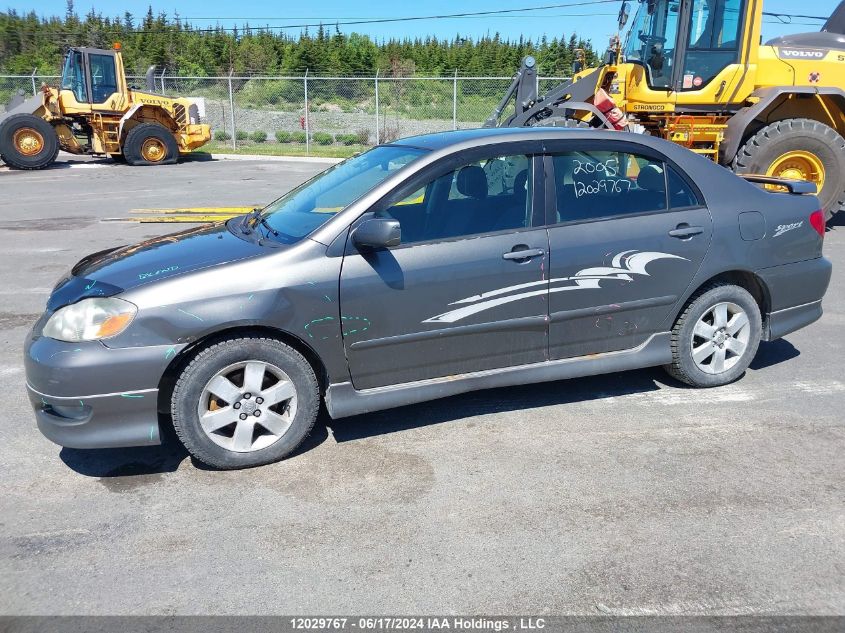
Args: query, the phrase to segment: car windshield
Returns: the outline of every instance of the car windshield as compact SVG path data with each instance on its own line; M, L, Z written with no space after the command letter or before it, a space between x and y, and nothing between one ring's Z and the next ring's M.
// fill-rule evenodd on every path
M269 205L262 211L261 216L274 232L275 239L287 243L294 243L309 234L388 177L424 154L427 150L396 145L388 145L374 148L362 154L342 162L323 172Z

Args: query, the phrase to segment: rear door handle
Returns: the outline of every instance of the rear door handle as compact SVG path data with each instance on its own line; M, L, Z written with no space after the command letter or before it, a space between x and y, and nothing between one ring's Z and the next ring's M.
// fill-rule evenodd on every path
M669 236L670 236L682 239L689 238L695 235L701 234L704 230L703 227L697 226L679 225L674 229L669 231Z
M521 260L544 255L545 251L542 249L536 248L534 249L513 250L503 254L501 258L508 260Z

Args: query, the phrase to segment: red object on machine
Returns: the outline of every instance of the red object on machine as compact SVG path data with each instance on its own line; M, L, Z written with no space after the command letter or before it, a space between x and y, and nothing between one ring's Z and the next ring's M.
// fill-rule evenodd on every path
M593 99L594 104L607 118L611 122L615 129L620 130L624 129L627 125L627 121L622 111L618 108L613 100L603 89L599 89Z

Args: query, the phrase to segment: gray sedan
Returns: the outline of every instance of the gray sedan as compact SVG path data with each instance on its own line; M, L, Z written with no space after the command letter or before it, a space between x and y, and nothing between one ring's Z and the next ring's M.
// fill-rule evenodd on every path
M260 211L222 223L88 255L57 285L25 344L27 387L40 430L58 444L82 449L160 444L163 425L171 425L192 455L217 468L238 468L270 463L291 454L312 429L322 400L330 416L339 418L476 390L662 365L677 379L696 387L714 387L739 379L755 355L760 340L773 340L819 319L832 267L822 255L824 218L810 185L757 177L744 179L676 145L646 136L585 130L535 128L461 131L409 138L375 148L327 170Z

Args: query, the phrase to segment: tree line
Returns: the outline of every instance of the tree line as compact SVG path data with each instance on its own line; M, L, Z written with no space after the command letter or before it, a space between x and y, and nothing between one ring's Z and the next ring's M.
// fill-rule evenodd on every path
M154 14L151 7L139 19L128 11L121 16L106 16L92 9L81 18L75 11L72 0L68 0L65 16L40 17L34 12L20 14L13 10L0 13L0 73L27 74L37 67L42 74L58 74L65 51L72 46L111 48L115 42L121 42L127 73L142 74L153 64L173 75L204 76L226 75L232 70L237 74L303 74L372 75L377 73L406 76L416 74L447 75L457 71L461 75L512 75L523 56L531 54L537 58L540 74L558 76L571 74L576 49L584 49L589 65L598 61L590 43L573 34L544 36L538 41L522 38L515 41L503 38L497 33L476 39L457 35L451 39L439 39L434 37L398 38L376 41L366 35L342 32L336 25L322 25L314 31L304 30L294 36L267 28L248 24L235 28L197 26L165 13Z

